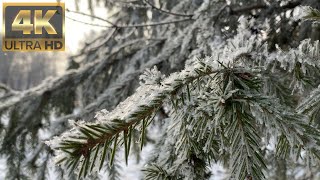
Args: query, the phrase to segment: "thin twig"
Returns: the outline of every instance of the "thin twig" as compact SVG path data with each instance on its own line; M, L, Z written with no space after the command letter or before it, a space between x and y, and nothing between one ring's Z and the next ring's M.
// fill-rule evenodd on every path
M68 12L69 12L85 16L100 20L106 22L110 24L114 27L116 27L118 26L114 23L108 20L94 15L88 14L82 12L74 11L67 9L65 10Z
M112 26L110 26L98 24L91 23L78 20L70 17L66 16L66 18L79 23L91 26L99 27L106 28L115 28Z
M157 7L151 3L147 0L143 0L143 1L154 9L158 11L162 12L166 14L177 16L187 17L191 18L195 15L193 14L182 14L169 11L165 10L162 9Z
M156 22L144 24L138 24L120 25L113 23L110 21L97 16L95 16L88 14L80 12L73 11L67 10L70 12L76 13L82 15L94 18L100 20L101 20L108 23L112 25L113 26L108 26L93 24L73 19L72 20L89 25L102 27L111 28L133 28L146 27L171 24L176 23L182 22L196 20L191 18L193 17L189 17L188 19L181 19L169 21L160 22Z
M118 26L118 28L136 28L143 27L158 26L172 24L176 23L189 21L193 21L195 19L182 19L178 20L174 20L170 21L159 22L143 24L131 25Z

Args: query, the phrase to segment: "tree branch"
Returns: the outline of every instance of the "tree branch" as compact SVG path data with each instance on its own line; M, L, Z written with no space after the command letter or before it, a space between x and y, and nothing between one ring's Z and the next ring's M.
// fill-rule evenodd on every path
M72 20L72 21L87 25L96 27L107 28L115 28L112 26L104 25L91 23L87 22L86 22L79 20L66 16L66 18Z
M4 101L5 99L9 99L8 98L13 96L19 93L19 92L14 90L7 86L1 83L0 84L0 90L3 90L4 92L5 93L1 96L0 97L0 101Z
M151 3L147 0L143 0L146 4L152 7L152 9L154 9L160 12L162 12L166 14L177 16L186 17L192 18L194 15L195 14L182 14L169 11L165 10L162 9L157 7Z
M111 25L113 26L110 26L116 28L117 26L116 24L106 19L93 15L87 14L82 12L69 10L70 9L66 9L67 12L69 12L85 16L96 19L106 22Z
M17 92L15 91L9 87L1 83L0 84L0 89L4 90L6 93L12 93Z
M35 97L40 97L46 95L44 94L60 90L66 87L77 86L89 77L94 77L97 73L101 72L106 65L109 65L115 61L106 61L97 60L87 64L79 69L75 70L70 70L60 77L57 77L53 79L46 79L43 83L38 86L28 90L17 93L14 97L4 100L0 105L0 111L4 110L21 102L29 100ZM146 39L142 38L140 39L131 41L124 44L116 48L108 54L108 56L103 58L109 59L107 58L111 56L123 49L123 48L141 41Z
M161 85L146 85L139 88L136 93L128 98L116 107L112 112L97 116L97 122L93 123L81 124L75 125L77 126L70 131L74 133L65 133L60 138L50 141L54 144L48 143L51 147L71 154L71 156L66 157L61 163L69 159L77 159L82 156L86 159L90 157L92 150L99 147L104 144L110 144L118 138L122 132L126 133L131 127L136 126L143 121L144 122L149 120L152 114L156 112L162 105L165 99L177 94L183 87L200 78L212 74L228 72L231 70L230 69L222 68L213 69L209 66L200 63L184 70L180 74L169 77L162 82ZM233 68L232 71L236 72L240 72L244 71L244 68ZM142 98L144 101L140 102ZM79 137L78 139L74 137Z
M170 24L189 21L195 20L191 18L193 17L191 16L187 16L190 18L185 19L181 19L169 21L159 22L155 22L143 24L134 24L122 25L116 24L110 21L97 16L87 14L82 12L72 11L67 9L67 12L77 13L78 14L86 16L103 21L108 23L112 25L113 26L107 26L95 24L83 22L78 20L72 19L72 20L83 23L94 26L104 27L109 28L119 28L117 29L124 28L136 28L143 27L158 26Z

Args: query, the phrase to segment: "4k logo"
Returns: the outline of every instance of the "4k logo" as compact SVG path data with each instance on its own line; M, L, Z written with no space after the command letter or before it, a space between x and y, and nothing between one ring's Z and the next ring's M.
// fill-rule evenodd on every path
M64 28L65 10L64 3L3 3L3 33L4 31L2 50L5 51L65 51L65 32Z

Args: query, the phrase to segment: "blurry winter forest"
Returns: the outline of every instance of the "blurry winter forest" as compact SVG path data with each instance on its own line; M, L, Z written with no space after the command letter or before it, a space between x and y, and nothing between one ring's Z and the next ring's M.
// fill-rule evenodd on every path
M21 179L157 179L161 180L192 179L234 179L315 180L320 178L320 31L320 0L106 0L90 0L86 2L88 11L83 11L83 1L75 0L75 9L67 9L67 18L80 24L101 29L84 38L80 50L73 54L39 53L0 53L0 130L1 178L12 180ZM67 60L68 67L63 70L60 61ZM100 16L97 9L105 11L106 16ZM74 14L84 18L73 18Z

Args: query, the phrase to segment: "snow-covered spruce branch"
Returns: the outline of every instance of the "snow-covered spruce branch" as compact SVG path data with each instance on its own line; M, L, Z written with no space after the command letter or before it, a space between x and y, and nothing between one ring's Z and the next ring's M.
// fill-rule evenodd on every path
M111 65L117 60L112 59L108 61L108 58L124 49L124 48L145 40L143 37L142 39L138 39L126 42L116 47L110 52L108 52L107 57L105 57L106 60L99 59L93 62L87 64L79 69L75 70L70 70L65 74L63 76L52 79L52 78L47 79L43 83L38 86L26 91L17 92L15 96L4 100L0 105L0 112L17 104L24 101L43 96L46 93L54 92L65 87L67 87L66 84L71 85L70 82L73 82L73 85L76 86L85 80L89 77L93 77L97 74L101 72L106 65Z
M67 168L73 170L82 160L81 165L84 170L80 170L79 176L86 176L88 172L88 163L90 163L91 171L95 165L98 152L100 154L99 161L101 169L108 149L111 144L113 144L113 149L110 161L111 163L121 134L124 136L122 142L125 146L126 158L128 158L131 140L131 133L132 129L138 126L141 126L141 140L143 141L145 129L152 119L154 113L161 107L164 102L164 100L175 94L181 88L187 84L201 77L226 70L213 70L208 67L198 67L193 69L186 69L175 78L169 77L160 85L145 85L137 89L136 93L117 106L112 112L108 113L104 112L97 114L96 118L99 122L86 124L84 123L76 123L74 128L69 132L65 133L51 141L49 143L51 147L65 153L59 158L58 163L63 163ZM141 146L145 143L141 142ZM93 151L94 153L93 159L92 159Z
M75 82L79 83L83 81L87 76L89 74L93 72L93 70L99 66L99 64L100 64L104 63L100 61L95 61L78 70L71 70L68 72L63 76L57 78L51 79L47 79L47 81L43 83L36 87L29 90L20 92L15 95L15 96L8 99L5 99L0 105L0 111L4 111L6 109L16 105L16 104L41 96L47 92L49 93L52 91L56 91L60 89L63 89L63 87L66 87L66 84L70 85L70 82Z
M98 121L94 123L77 123L72 130L53 140L49 144L59 152L58 162L71 171L81 164L79 176L85 176L97 166L101 168L107 155L112 165L113 158L118 145L124 144L125 150L125 157L128 158L131 142L131 132L133 128L137 128L141 129L141 145L143 145L146 128L152 119L153 115L166 99L176 95L181 89L199 78L210 77L214 79L218 77L224 85L220 84L223 89L223 95L219 98L214 98L216 113L215 122L215 130L211 131L205 147L210 149L210 145L215 133L225 131L222 139L223 149L231 154L233 159L231 163L232 174L237 178L242 179L248 176L261 179L263 176L262 170L264 165L264 161L260 154L259 141L260 137L253 128L253 124L255 120L280 133L286 142L286 149L295 147L297 145L304 145L308 149L310 145L319 142L319 137L318 130L308 126L303 116L298 116L293 113L286 113L287 109L273 99L267 100L271 97L264 97L260 94L255 93L259 88L258 82L254 75L249 73L255 70L244 69L240 67L224 67L214 70L212 67L200 62L198 66L188 68L180 73L172 75L159 84L149 85L142 85L135 94L123 102L111 112L100 112L96 117ZM188 96L180 95L182 104L193 96L188 88ZM238 158L239 149L238 145L242 145L242 154ZM240 60L245 55L241 54L234 59ZM173 105L177 108L178 103L173 101ZM280 151L285 147L280 147ZM238 170L243 168L243 172ZM234 121L229 122L232 118Z
M84 78L89 79L95 77L99 73L103 71L104 67L113 65L117 60L109 57L120 52L124 48L133 43L129 40L128 42L118 47L116 47L107 55L106 60L99 59L77 70L69 70L64 76L53 79L47 79L47 81L40 85L27 91L20 92L3 100L3 104L0 105L0 111L4 112L8 110L14 109L14 107L26 108L22 117L18 118L20 123L15 126L9 128L12 128L6 135L4 139L3 147L10 146L12 141L18 136L20 135L19 132L27 132L25 130L37 122L37 116L41 113L38 109L48 105L42 103L51 103L56 99L60 98L67 99L63 96L70 93L69 91L67 94L58 92L64 92L64 88L69 88L78 85L83 82ZM78 116L84 117L86 115L91 115L104 103L109 102L110 98L116 94L121 95L117 89L121 89L121 87L125 87L126 83L131 81L143 71L139 71L136 73L131 73L128 80L115 83L114 87L107 88L105 93L99 97L100 99L94 103L89 104L85 109L81 110L79 114L74 114L64 115L57 121L52 122L52 126L50 128L52 135L56 135L64 131L69 128L67 121L70 118L75 118ZM142 39L139 40L134 42L142 41ZM32 107L28 105L32 103ZM68 102L63 103L68 105ZM122 77L122 79L126 77Z

